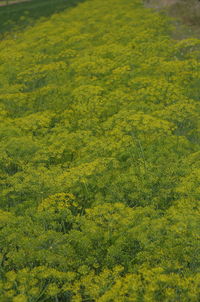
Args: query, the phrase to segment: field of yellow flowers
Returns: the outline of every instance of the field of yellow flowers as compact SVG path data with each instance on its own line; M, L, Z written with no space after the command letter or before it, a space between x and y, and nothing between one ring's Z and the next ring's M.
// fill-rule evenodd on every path
M22 31L7 35L0 43L0 271L0 302L200 302L200 222L199 218L200 178L200 40L191 38L177 42L169 38L172 30L168 18L144 7L140 0L86 0L74 7L36 23Z

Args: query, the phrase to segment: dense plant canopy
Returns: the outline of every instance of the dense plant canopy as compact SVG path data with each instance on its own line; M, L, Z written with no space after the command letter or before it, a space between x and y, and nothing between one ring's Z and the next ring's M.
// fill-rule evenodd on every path
M170 37L171 26L166 17L144 8L140 0L87 0L76 7L58 14L0 42L0 189L0 302L7 302L65 301L133 302L198 302L200 298L200 222L199 218L200 180L200 118L200 73L199 50L200 40L190 39L175 42Z

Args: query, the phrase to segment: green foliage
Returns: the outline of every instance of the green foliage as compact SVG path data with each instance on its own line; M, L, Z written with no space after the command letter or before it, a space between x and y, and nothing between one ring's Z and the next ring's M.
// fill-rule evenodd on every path
M171 40L168 20L163 16L144 8L140 0L88 0L74 8L52 16L21 32L17 32L15 37L9 36L0 42L0 188L0 301L5 302L55 302L74 301L101 302L118 301L153 302L157 301L170 302L184 301L198 302L200 298L199 283L200 254L199 239L200 156L199 151L199 83L200 79L199 40L189 39L178 42Z
M0 35L5 36L9 33L9 34L14 35L16 31L23 30L31 25L34 25L37 20L44 19L51 16L52 14L57 13L65 9L76 6L80 2L84 0L66 0L68 1L61 0L36 0L32 1L10 0L1 0L1 5L13 4L6 6L0 6Z

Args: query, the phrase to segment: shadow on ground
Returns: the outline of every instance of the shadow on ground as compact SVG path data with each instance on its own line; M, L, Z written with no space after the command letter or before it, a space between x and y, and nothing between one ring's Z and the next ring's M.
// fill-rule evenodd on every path
M4 34L12 31L19 30L23 29L30 25L32 25L38 20L42 18L49 17L53 14L75 6L79 3L86 0L33 0L28 2L23 2L16 4L14 4L7 6L0 7L0 35L4 37Z

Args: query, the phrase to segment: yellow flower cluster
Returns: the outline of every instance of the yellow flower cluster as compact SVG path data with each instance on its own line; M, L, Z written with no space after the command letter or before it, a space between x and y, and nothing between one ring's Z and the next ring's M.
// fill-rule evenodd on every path
M199 114L200 110L200 40L190 39L176 42L170 38L171 27L167 17L144 8L141 0L86 0L79 3L74 7L53 15L18 33L15 38L8 35L0 43L0 258L0 302L76 302L81 301L94 302L199 302L200 293L199 288L199 242L200 156L199 152L200 132Z

